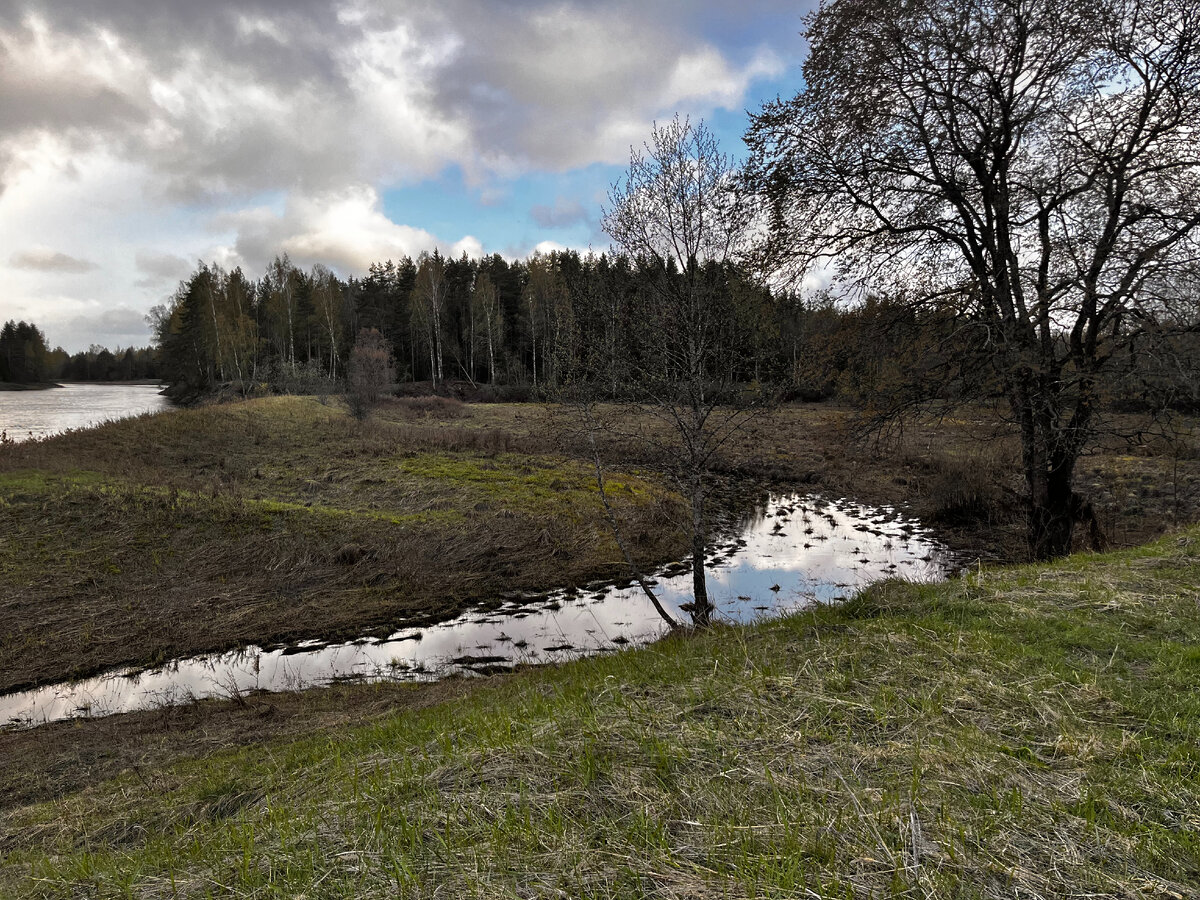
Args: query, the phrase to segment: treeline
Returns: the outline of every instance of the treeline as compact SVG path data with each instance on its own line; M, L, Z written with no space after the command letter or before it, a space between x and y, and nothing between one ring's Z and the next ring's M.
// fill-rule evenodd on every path
M261 277L251 281L239 268L230 272L203 263L153 315L163 375L180 394L209 392L221 384L305 389L319 379L342 380L354 338L362 329L376 329L385 337L401 381L431 382L436 387L449 382L524 388L511 396L543 392L586 376L606 383L613 394L620 394L630 368L629 348L637 346L638 305L653 302L651 276L627 257L560 251L511 262L500 256L446 258L436 252L372 265L366 277L343 280L322 266L302 271L285 256L276 258ZM736 268L709 266L702 276L712 288L711 301L726 311L722 332L712 337L728 349L729 375L733 380L778 379L788 359L779 338L785 306Z
M0 330L0 382L36 384L58 381L120 381L157 379L159 375L158 351L151 347L117 349L113 351L94 344L86 351L70 354L60 347L49 349L44 333L34 323L7 321Z
M49 372L53 365L52 352L48 350L44 334L36 325L22 321L18 322L9 320L0 329L0 382L35 384L49 380Z
M154 347L128 348L118 348L114 351L98 345L92 345L89 349L69 356L59 350L54 352L66 357L57 362L52 378L56 380L83 382L154 380L159 378L158 352Z
M304 272L281 255L258 280L203 263L152 316L158 345L157 369L147 352L135 351L150 373L169 382L177 395L199 395L227 385L244 392L263 389L314 392L344 379L354 337L364 328L383 334L401 382L468 383L497 398L531 396L589 379L612 397L624 396L643 356L656 352L643 333L645 305L657 302L653 275L636 261L619 255L559 251L511 262L500 256L447 258L436 253L371 265L366 277L343 280L321 265ZM708 266L701 276L709 287L706 302L721 309L711 341L726 364L726 383L770 383L785 399L834 400L881 408L1002 395L1003 385L986 383L985 358L995 351L990 331L954 304L909 303L905 297L878 298L848 305L831 296L804 299L768 290L736 266ZM1200 408L1200 390L1194 368L1177 364L1180 359L1200 360L1198 346L1154 348L1147 341L1143 352L1131 355L1105 375L1104 394L1113 405Z

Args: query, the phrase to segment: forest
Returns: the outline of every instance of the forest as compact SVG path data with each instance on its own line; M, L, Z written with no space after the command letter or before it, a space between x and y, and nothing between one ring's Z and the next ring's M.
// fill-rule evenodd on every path
M466 391L480 399L527 399L552 396L572 385L587 381L614 399L634 393L635 354L652 352L641 339L647 308L655 302L652 267L620 253L586 254L568 249L514 261L499 256L447 258L436 252L371 264L367 276L343 279L319 264L306 272L281 254L258 280L203 262L152 315L158 347L156 358L137 351L133 357L171 385L174 395L190 399L223 389L230 393L329 391L343 379L355 337L363 328L381 331L392 351L399 382L423 383L423 390ZM905 297L869 296L861 303L847 303L828 293L808 298L763 286L743 266L709 264L705 273L718 323L716 356L724 360L723 383L768 386L780 400L838 400L873 409L1003 395L1000 384L988 384L980 359L989 352L982 329L972 327L972 313L952 303L914 305ZM1123 363L1110 367L1105 389L1107 401L1126 409L1200 409L1200 384L1178 360L1197 357L1196 341L1175 336L1167 366L1161 353L1130 351Z
M303 272L284 255L276 258L259 280L203 263L180 286L168 304L153 311L163 375L183 395L207 392L225 384L246 392L267 384L280 391L343 378L355 336L363 329L376 329L386 337L401 382L427 382L435 391L453 383L493 387L493 395L519 399L548 393L588 372L605 381L616 394L623 386L622 365L640 305L647 301L647 275L626 256L560 251L512 262L501 256L446 258L436 251L371 265L366 276L343 280L322 265ZM784 305L735 267L711 265L706 274L722 313L722 339L730 349L731 376L739 380L794 378L783 353Z
M9 320L0 330L0 382L34 385L62 380L82 382L124 381L154 379L158 377L158 358L154 347L118 348L114 351L94 343L87 351L70 354L60 347L50 350L44 333L36 324Z

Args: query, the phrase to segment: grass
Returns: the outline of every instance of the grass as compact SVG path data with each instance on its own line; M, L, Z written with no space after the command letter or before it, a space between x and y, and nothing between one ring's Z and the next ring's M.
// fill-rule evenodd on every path
M424 410L399 402L374 421L356 424L340 409L309 398L282 397L141 417L29 444L8 445L0 454L0 690L84 675L120 664L142 664L250 643L275 643L307 637L348 637L446 618L475 603L498 603L503 592L539 590L620 575L625 567L608 529L591 471L582 461L565 457L545 438L472 420L462 408ZM608 486L625 527L636 537L643 562L667 560L683 554L684 537L675 526L680 501L652 475L625 473Z
M621 574L624 567L600 514L589 464L590 448L564 410L535 405L467 405L443 398L405 398L386 404L367 423L355 423L339 405L311 398L274 397L125 420L43 441L0 446L0 690L82 676L113 665L146 663L243 644L388 632L401 623L432 622L505 592L534 591ZM847 409L789 404L752 420L724 446L717 464L727 509L767 487L808 490L900 507L933 524L952 545L991 560L1018 560L1025 550L1018 454L1013 435L986 413L910 425L885 441L858 441ZM1190 443L1105 446L1080 462L1079 479L1114 545L1132 545L1200 517L1200 456ZM602 437L600 449L614 470L608 484L642 563L678 558L686 552L678 523L680 498L667 488L671 461L629 434L661 430L661 422L613 408L622 427Z
M845 605L769 623L668 640L648 648L484 681L434 686L431 702L372 709L360 725L321 726L238 749L191 748L180 758L166 754L46 802L16 802L0 815L0 894L35 897L371 896L792 897L1184 897L1200 886L1200 563L1200 530L1193 529L1140 548L1041 566L986 570L943 585L879 584ZM59 725L35 764L49 765L75 735L112 724ZM3 734L9 744L37 737Z

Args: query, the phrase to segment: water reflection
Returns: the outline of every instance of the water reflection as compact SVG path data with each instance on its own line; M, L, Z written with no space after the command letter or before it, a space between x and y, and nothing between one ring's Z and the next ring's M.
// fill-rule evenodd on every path
M22 441L44 437L71 429L91 427L108 421L172 408L171 401L160 394L161 385L67 384L60 388L29 391L0 391L0 430L11 440Z
M476 673L515 664L557 661L654 641L666 628L638 587L595 585L583 590L560 590L538 598L512 597L498 610L465 613L456 619L418 630L404 629L388 637L333 645L310 641L284 648L265 649L253 646L234 651L175 661L162 668L112 673L71 684L56 685L0 697L0 723L28 725L79 716L112 714L211 697L236 697L248 692L293 690L351 679L430 680L451 674ZM924 581L943 578L955 564L952 554L917 523L888 508L868 508L849 501L792 495L773 498L745 521L736 536L720 545L706 578L720 619L739 622L780 615L817 603L836 602L867 583L891 576ZM654 577L661 600L683 621L687 617L678 608L692 599L690 566L685 562L667 566Z

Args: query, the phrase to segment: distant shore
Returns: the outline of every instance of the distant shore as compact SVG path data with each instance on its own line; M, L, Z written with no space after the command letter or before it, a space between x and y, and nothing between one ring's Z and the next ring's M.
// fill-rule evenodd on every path
M63 380L61 384L54 386L73 385L96 385L119 386L137 386L141 385L160 386L166 386L162 379L154 378L147 378L145 379L111 380L107 381L91 381Z
M0 391L21 391L44 390L63 387L62 384L50 382L34 383L24 383L4 382L0 381Z
M116 380L110 381L81 381L65 380L60 383L56 382L24 383L4 382L0 381L0 391L20 391L43 390L60 388L69 385L141 386L139 385L156 386L164 385L161 379L151 379Z

